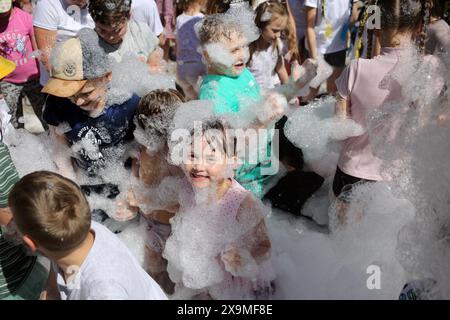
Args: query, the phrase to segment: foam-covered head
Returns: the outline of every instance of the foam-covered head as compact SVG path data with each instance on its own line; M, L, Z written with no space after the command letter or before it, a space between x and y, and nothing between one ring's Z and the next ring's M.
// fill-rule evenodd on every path
M104 77L112 71L112 64L110 59L100 46L98 36L94 30L88 28L80 29L78 37L67 40L54 48L50 58L52 67L51 74L51 78L43 90L43 92L60 97L69 97L74 95L81 90L88 80L92 80Z
M141 98L135 117L136 128L135 131L135 137L138 142L153 152L160 150L166 143L175 113L178 107L184 100L181 94L172 88L167 90L154 90Z
M249 58L248 47L249 44L259 38L259 31L254 22L254 14L248 6L243 6L233 7L225 13L211 15L199 22L195 26L203 51L204 56L210 68L209 72L231 76L237 76L242 73Z
M131 0L91 0L89 3L89 12L95 23L95 30L101 37L105 41L110 44L118 44L122 42L128 28L128 21L131 17Z

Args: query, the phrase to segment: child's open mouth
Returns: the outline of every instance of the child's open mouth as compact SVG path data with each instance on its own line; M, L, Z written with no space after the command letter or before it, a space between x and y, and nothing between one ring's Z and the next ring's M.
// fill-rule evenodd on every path
M237 69L243 69L244 67L244 63L242 62L238 62L240 63L237 63L233 66Z

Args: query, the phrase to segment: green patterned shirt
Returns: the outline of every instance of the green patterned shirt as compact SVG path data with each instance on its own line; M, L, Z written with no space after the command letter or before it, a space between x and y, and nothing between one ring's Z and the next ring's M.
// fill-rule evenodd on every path
M17 291L27 278L33 268L36 261L36 258L27 255L25 249L22 245L15 245L6 241L0 228L0 299L7 297ZM8 149L1 141L0 144L0 208L6 208L8 205L8 195L14 185L19 179L18 174L11 159Z

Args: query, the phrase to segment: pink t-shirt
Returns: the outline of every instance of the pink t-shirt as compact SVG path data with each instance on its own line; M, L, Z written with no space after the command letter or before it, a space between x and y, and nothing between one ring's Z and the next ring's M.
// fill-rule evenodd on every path
M381 82L395 67L399 61L405 61L411 52L411 48L382 48L382 54L372 59L364 59L352 60L350 64L336 81L337 88L340 95L349 102L351 110L351 118L365 128L367 128L367 116L376 109L391 102L401 101L402 97L402 88L399 84L391 83L387 89L380 88ZM366 130L365 134L345 140L338 164L338 167L345 173L360 178L378 181L383 180L380 170L383 161L374 155L369 140L369 135ZM434 66L437 59L432 56L425 56L426 60L429 60Z
M33 34L33 30L32 15L18 8L14 8L11 14L10 20L6 28L0 29L0 48L2 56L9 60L14 61L17 67L14 72L2 80L4 81L17 84L21 84L35 78L39 77L39 71L37 61L37 59L31 57L33 50L31 38Z

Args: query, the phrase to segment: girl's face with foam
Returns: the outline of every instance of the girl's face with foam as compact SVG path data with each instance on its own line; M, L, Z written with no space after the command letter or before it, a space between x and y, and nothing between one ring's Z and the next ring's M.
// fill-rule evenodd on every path
M227 157L223 147L219 143L213 142L203 136L203 137L194 138L194 142L191 146L191 152L187 159L183 163L182 168L186 176L194 188L206 188L218 185L228 178L231 178L232 174L231 166L227 162Z
M262 38L267 42L272 44L278 40L281 36L282 32L287 28L288 18L284 16L274 15L271 18L270 23L263 28L262 33Z

